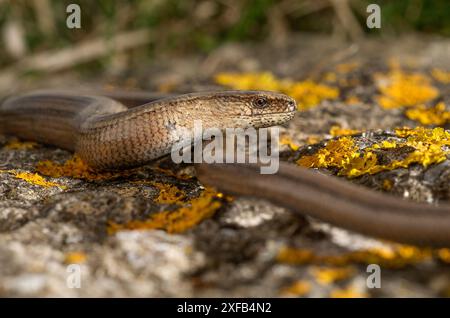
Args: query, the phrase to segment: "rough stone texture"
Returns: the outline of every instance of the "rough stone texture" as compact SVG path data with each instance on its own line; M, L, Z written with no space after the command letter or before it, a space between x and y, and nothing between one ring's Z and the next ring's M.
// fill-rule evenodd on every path
M314 272L330 264L308 262L302 265L290 265L276 260L280 250L284 245L307 249L323 255L333 255L372 248L388 249L395 245L346 231L312 219L295 215L284 209L260 200L241 198L226 203L212 216L186 232L175 234L159 230L107 232L108 222L125 223L132 220L145 220L155 213L175 207L155 202L159 189L148 182L156 181L175 185L186 193L188 199L197 197L203 188L195 179L184 180L161 172L154 167L163 166L175 172L193 172L191 167L176 167L166 160L138 169L132 176L100 181L86 181L64 177L50 180L68 188L42 187L16 178L5 170L34 172L37 162L48 159L59 163L71 158L71 154L59 149L39 145L31 149L0 149L0 227L0 296L101 296L174 297L205 296L257 297L296 296L322 297L341 295L360 295L372 297L447 296L450 290L450 267L434 256L399 268L382 266L382 289L366 288L366 264L349 261L344 265L352 269L351 275L324 284ZM450 69L448 40L406 38L402 41L383 42L369 41L358 46L307 36L301 36L292 40L289 47L226 45L205 58L191 57L170 60L162 57L157 64L131 72L143 89L151 90L174 80L178 91L189 91L217 87L209 78L220 70L252 71L271 70L281 76L305 78L331 69L334 64L356 59L365 65L351 75L361 79L361 84L348 90L345 95L357 94L363 102L350 106L340 101L323 101L318 107L299 113L283 130L302 146L310 136L327 137L331 126L338 124L342 127L363 130L387 129L415 123L405 118L400 109L385 110L373 104L371 97L377 92L369 78L374 71L385 71L388 58L397 57L402 61L414 60L419 71L435 66ZM420 201L449 200L450 167L449 160L426 169L416 166L352 180L379 191L381 179L388 178L399 180L391 193ZM76 87L79 80L70 73L48 77L40 82L53 87ZM71 277L67 266L75 260L81 264L81 288L68 288L67 281ZM308 282L309 290L290 293L282 292L297 281ZM95 85L112 84L120 86L127 78L117 78L112 81L98 78ZM444 101L450 101L449 85L441 85L440 92ZM40 83L30 83L18 89L23 90L38 87ZM9 142L11 138L1 137L0 147ZM294 154L288 151L284 158L291 158Z

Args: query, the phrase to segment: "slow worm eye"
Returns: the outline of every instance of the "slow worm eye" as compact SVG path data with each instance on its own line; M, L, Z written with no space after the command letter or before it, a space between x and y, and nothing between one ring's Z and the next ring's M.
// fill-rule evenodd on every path
M256 107L262 108L266 106L267 106L268 102L266 98L262 97L258 97L260 98L255 99L254 104Z
M288 104L289 107L291 108L295 108L295 102L293 101L289 101Z

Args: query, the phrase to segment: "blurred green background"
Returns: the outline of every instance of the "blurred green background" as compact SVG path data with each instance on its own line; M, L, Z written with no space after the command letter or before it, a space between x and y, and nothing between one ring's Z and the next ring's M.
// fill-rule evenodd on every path
M143 53L141 58L150 58L157 52L181 55L190 52L207 53L225 42L240 41L286 41L291 33L302 32L337 35L354 41L356 36L400 36L405 33L418 32L446 36L450 36L450 0L385 0L381 1L311 0L215 0L208 1L194 0L141 0L119 1L103 0L96 1L84 0L77 1L45 0L0 0L0 28L3 43L0 47L0 67L4 67L30 54L67 47L80 42L97 38L109 38L126 31L145 29L150 30L150 41L138 47ZM71 30L66 27L66 6L71 3L77 3L82 7L81 29ZM381 6L382 20L382 28L369 30L365 25L367 15L366 8L369 3L376 3ZM351 14L350 22L346 26L345 14ZM343 8L344 19L338 12ZM98 66L102 67L101 60Z

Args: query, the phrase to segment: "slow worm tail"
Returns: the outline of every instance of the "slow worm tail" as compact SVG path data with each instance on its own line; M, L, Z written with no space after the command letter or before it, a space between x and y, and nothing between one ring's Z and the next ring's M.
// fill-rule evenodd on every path
M23 95L9 98L0 105L1 133L13 135L26 140L31 140L60 147L71 151L75 151L78 130L81 124L85 122L88 118L93 118L96 113L104 115L110 113L116 113L127 109L125 106L109 98L98 96L89 96L63 95L59 93L55 93L42 91L31 95Z
M390 195L370 190L333 177L326 176L294 165L281 162L279 172L273 175L262 175L258 165L236 164L201 164L196 167L197 175L202 183L216 187L220 190L233 194L256 197L265 199L299 213L308 215L341 227L367 235L411 244L435 246L450 246L450 205L446 204L438 206L403 200Z

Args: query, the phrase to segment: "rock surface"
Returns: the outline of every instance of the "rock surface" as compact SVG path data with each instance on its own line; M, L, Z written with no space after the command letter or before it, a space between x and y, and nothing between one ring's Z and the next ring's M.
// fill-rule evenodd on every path
M30 296L221 297L270 297L287 296L326 297L365 297L450 296L450 249L433 250L400 245L362 236L306 217L302 217L266 202L249 198L231 198L204 187L196 180L194 168L188 165L176 166L166 158L135 170L114 175L88 175L77 162L67 165L74 158L69 152L48 146L20 142L2 135L0 145L0 296ZM324 139L339 140L341 134L355 133L354 139L359 147L389 139L396 127L421 126L420 122L407 117L403 107L382 108L377 97L383 94L382 84L373 77L376 72L389 79L392 68L401 67L403 73L416 72L430 78L439 95L423 103L430 107L439 102L450 105L450 90L448 84L433 77L433 69L450 69L449 52L450 42L440 39L412 39L385 43L369 41L355 45L301 36L285 48L257 47L230 45L220 48L204 59L193 57L169 60L162 57L157 64L131 72L136 83L147 83L138 88L150 90L172 87L181 92L221 87L211 77L222 71L248 72L271 71L281 78L290 77L296 80L309 78L339 89L339 97L320 100L317 107L307 107L298 113L292 122L283 127L282 160L295 161L326 146ZM404 168L386 169L376 174L363 174L347 180L401 197L430 203L450 201L450 162L448 158L425 166L415 162ZM47 76L46 84L55 87L75 87L79 79L69 74ZM404 147L403 152L381 148L376 155L387 165L394 160L404 160L412 150ZM375 263L381 266L381 288L367 288L367 265ZM108 85L123 86L127 78L108 80L95 78L96 86ZM39 83L26 83L18 91L39 87ZM338 173L338 167L321 168L325 173ZM357 135L362 131L377 131L377 133ZM435 126L448 128L448 121ZM397 59L401 66L395 66L391 58ZM444 152L450 147L443 145Z

